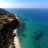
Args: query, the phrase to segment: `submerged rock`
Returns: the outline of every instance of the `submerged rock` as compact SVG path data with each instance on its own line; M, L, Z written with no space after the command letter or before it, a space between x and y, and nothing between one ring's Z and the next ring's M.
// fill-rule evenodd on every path
M28 21L28 19L26 18L24 18L19 20L23 21Z
M14 43L13 42L12 40L14 39L15 35L14 33L13 33L15 29L17 29L20 25L20 21L17 17L17 15L11 13L1 8L0 9L0 48L9 48L9 45Z
M42 34L41 32L39 35L38 35L33 39L38 40L41 38Z
M19 28L18 29L18 33L17 31L19 37L23 32L24 32L26 28L26 24L23 22L21 22L21 24Z
M23 33L20 35L23 37L27 36Z

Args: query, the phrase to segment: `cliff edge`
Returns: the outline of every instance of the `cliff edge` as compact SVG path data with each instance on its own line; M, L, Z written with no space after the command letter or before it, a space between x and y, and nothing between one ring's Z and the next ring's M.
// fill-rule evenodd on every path
M9 48L10 45L13 45L13 48L15 48L14 45L14 38L16 35L14 32L14 30L18 28L20 26L20 22L18 18L16 17L18 16L9 12L4 9L0 8L0 48Z

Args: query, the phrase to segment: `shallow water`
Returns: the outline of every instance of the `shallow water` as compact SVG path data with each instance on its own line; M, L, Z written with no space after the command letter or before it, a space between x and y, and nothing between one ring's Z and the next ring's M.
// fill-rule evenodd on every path
M20 41L21 47L22 48L48 48L48 9L42 9L44 8L40 9L35 9L31 8L33 9L5 9L11 12L19 15L18 17L19 17L22 23L21 24L20 28L18 30L18 36ZM37 40L35 40L35 37L39 35L41 32L42 34L42 36Z

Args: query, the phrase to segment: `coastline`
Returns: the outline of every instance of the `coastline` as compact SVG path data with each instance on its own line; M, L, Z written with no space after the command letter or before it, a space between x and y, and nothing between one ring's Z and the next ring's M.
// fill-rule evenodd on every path
M16 30L15 28L14 33L16 33L16 37L15 35L14 40L15 48L21 48L19 40L17 34L17 28Z

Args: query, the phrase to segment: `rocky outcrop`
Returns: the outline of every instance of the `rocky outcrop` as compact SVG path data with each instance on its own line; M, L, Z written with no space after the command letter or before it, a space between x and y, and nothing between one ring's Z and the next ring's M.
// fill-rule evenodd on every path
M17 19L17 15L11 13L1 8L0 9L0 48L9 48L9 45L14 45L13 40L14 42L14 38L16 34L15 34L12 32L20 26L20 22L18 18Z

